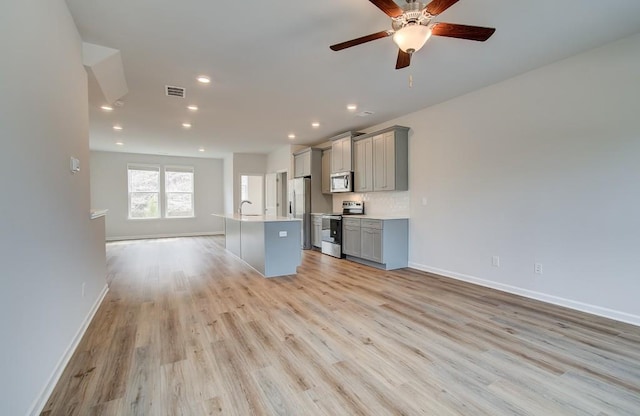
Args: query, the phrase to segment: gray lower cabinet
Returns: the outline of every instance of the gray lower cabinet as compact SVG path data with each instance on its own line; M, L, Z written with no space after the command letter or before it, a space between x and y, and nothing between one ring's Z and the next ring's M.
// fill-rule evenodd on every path
M312 214L312 245L317 248L321 248L322 242L322 215L316 214Z
M362 258L380 263L383 263L383 242L382 238L383 222L380 220L375 220L363 219L361 222L361 256Z
M348 218L344 217L343 222L343 252L349 259L376 267L388 270L408 267L408 219L394 219Z
M343 217L343 225L342 248L343 253L349 256L360 257L361 253L361 233L360 218L349 218Z

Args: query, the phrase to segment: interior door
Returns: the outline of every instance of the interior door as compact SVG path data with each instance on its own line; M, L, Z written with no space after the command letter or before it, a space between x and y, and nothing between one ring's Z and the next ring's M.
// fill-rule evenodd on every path
M278 172L277 175L277 199L278 215L285 217L289 215L288 206L288 200L289 202L288 193L288 187L287 172Z
M277 181L277 173L270 173L265 175L265 214L268 215L274 215L274 216L278 214L277 206L278 204L278 200L277 196L278 192Z

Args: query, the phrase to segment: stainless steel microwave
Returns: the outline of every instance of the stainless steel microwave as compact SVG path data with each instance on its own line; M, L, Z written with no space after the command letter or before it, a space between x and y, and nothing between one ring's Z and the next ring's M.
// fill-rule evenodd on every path
M332 193L343 192L353 192L353 172L341 172L339 173L334 173L330 175L330 189Z

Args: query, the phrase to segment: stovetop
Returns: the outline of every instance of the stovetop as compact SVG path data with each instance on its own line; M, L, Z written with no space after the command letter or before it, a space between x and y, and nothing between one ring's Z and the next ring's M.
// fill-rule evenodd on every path
M343 210L342 215L364 215L364 202L360 201L343 201L342 206Z

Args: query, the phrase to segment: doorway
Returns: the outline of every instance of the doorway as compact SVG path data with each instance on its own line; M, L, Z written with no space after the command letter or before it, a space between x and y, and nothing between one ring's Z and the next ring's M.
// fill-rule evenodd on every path
M247 200L251 202L251 204L243 204L242 209L242 213L248 215L264 215L264 201L263 190L264 188L262 175L240 175L240 199L238 207L240 208L240 201Z

